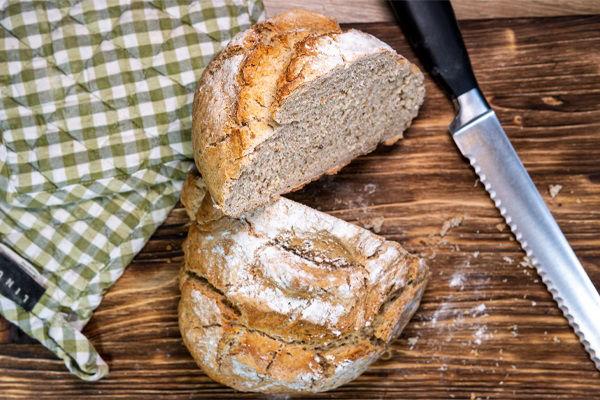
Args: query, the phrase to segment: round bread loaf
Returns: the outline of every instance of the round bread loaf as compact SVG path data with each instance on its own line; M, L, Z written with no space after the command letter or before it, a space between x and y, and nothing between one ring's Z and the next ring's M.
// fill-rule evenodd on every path
M396 338L418 307L430 273L424 263L404 250L398 243L387 241L371 232L282 197L237 218L226 217L215 208L197 173L191 173L185 183L182 199L193 220L184 248L185 263L180 276L181 299L179 306L179 325L184 342L198 364L210 378L239 390L273 393L308 393L330 390L355 378L380 356L390 342Z
M200 81L194 98L192 138L196 163L218 208L228 215L236 216L267 202L278 195L295 189L327 173L335 172L359 155L372 151L380 143L391 144L398 140L416 115L424 97L423 75L416 67L374 36L355 30L343 32L333 19L309 11L293 10L258 24L237 35L206 68Z

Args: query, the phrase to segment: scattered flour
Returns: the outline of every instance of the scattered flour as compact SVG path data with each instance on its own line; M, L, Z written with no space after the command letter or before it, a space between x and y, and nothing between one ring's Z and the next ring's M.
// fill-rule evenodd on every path
M363 188L364 192L365 192L368 194L372 194L376 191L377 187L377 185L372 183L368 183L370 184L366 184Z
M481 304L471 309L471 315L472 317L476 317L484 313L486 309L486 305L482 303ZM487 314L484 314L484 316L487 316Z
M473 342L478 345L482 344L482 342L488 339L493 336L489 333L487 333L488 327L487 329L487 325L481 325L474 334L475 339Z
M514 260L511 258L507 256L504 256L503 259L505 262L511 265L514 263Z
M450 287L458 287L460 291L464 289L463 280L464 282L464 276L461 272L456 272L452 277L452 278L449 284Z

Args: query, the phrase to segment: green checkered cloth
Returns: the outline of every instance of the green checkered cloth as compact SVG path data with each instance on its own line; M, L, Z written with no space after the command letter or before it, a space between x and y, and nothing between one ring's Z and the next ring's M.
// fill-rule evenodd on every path
M235 35L264 17L261 0L195 1L122 1L100 0L78 1L15 1L0 2L0 243L20 255L47 290L30 313L6 297L0 295L0 313L63 359L71 372L84 380L96 380L107 374L108 367L81 331L107 291L161 223L178 200L183 179L192 165L191 130L191 112L194 89L203 69L216 53Z

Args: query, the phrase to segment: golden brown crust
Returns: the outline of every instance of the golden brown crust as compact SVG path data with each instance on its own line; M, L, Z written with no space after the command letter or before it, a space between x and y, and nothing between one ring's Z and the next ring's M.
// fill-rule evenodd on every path
M332 389L356 377L385 350L387 344L397 336L416 310L429 276L426 266L399 246L365 230L286 199L280 199L236 219L213 213L214 205L207 194L196 211L196 217L184 246L185 266L180 278L182 294L179 309L179 322L184 342L202 369L212 378L240 390L263 391L273 393L305 393ZM193 198L199 185L185 184L184 189L185 205L199 203Z
M308 77L305 70L307 66L307 58L311 56L316 56L317 54L314 49L315 44L327 34L323 34L321 35L311 35L296 43L294 47L294 52L285 71L279 77L277 83L277 104L281 104L282 100L287 97L290 93L302 84Z
M334 20L313 12L301 10L292 10L257 24L235 37L204 71L195 94L193 110L192 140L196 164L207 184L209 191L218 204L222 204L232 179L236 179L249 161L241 158L269 134L270 105L274 100L277 76L284 70L292 54L294 44L309 35L330 32L340 32L340 27Z

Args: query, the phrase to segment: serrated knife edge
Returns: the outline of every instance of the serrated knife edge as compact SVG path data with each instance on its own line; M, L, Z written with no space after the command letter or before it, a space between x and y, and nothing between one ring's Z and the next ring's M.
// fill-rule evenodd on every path
M491 185L482 171L474 157L468 157L470 163L479 177L481 182L503 217L528 257L545 285L570 325L576 334L598 370L600 370L600 359L582 331L580 329L564 300L559 294L558 290L554 286L552 281L542 267L520 232L516 223L512 219L502 204L496 193L491 187Z
M477 88L463 95L463 99L457 99L459 114L451 126L450 130L457 145L463 154L469 161L489 195L509 226L562 312L597 368L600 370L600 359L598 355L600 351L600 297L579 263L559 228L550 213L503 131L495 114L487 105ZM571 257L577 265L565 265L565 268L580 268L588 282L578 282L582 285L587 285L587 292L592 292L592 304L596 305L595 309L587 310L588 316L592 321L582 324L578 322L576 317L567 303L577 303L577 298L565 298L551 277L556 271L549 273L540 261L531 247L527 237L532 234L523 234L515 218L510 213L474 152L478 145L486 157L498 157L491 163L501 167L503 162L514 164L506 167L518 170L519 174L511 175L516 179L527 179L526 185L528 190L534 190L536 194L531 194L531 201L537 208L544 208L541 212L542 218L551 219L550 223L554 225L557 232L548 233L548 235L557 234L561 236L555 241L560 246L566 246L567 258ZM486 124L491 125L476 131L479 124ZM494 171L489 171L497 176L503 175ZM467 133L474 137L465 139ZM590 334L594 344L587 338ZM597 321L593 321L593 316L597 315ZM512 176L507 173L507 180ZM484 141L476 144L476 140ZM461 114L460 109L466 110Z

